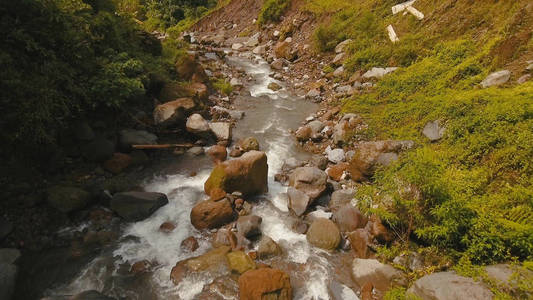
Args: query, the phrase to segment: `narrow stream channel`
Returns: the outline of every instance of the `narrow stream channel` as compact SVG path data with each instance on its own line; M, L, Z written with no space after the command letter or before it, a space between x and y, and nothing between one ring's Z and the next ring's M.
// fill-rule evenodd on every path
M57 289L47 291L49 295L71 295L81 291L95 289L115 298L140 299L193 299L213 278L194 276L175 286L169 278L172 267L179 261L192 256L198 256L211 248L207 235L194 229L190 222L189 214L195 203L208 197L203 193L203 185L213 167L208 159L199 159L193 162L196 176L190 177L191 168L183 168L174 174L147 179L144 188L148 191L162 192L168 195L169 204L161 208L148 219L128 225L122 232L123 237L116 248L96 258L70 283ZM317 105L290 94L285 89L275 92L268 89L268 83L275 81L284 84L269 77L271 70L267 62L246 52L238 56L228 56L225 61L229 66L242 69L252 80L244 85L252 96L238 96L234 104L237 109L245 112L245 117L236 124L233 141L250 136L258 138L261 150L267 153L269 168L269 192L258 199L251 213L263 217L262 232L280 244L284 252L282 256L272 259L268 263L289 273L294 291L294 299L330 299L329 289L335 268L331 261L338 261L335 256L312 246L306 241L306 235L294 232L291 228L295 219L289 216L285 194L286 188L273 179L286 158L294 157L300 160L308 159L309 155L301 150L289 130L296 128L308 116L318 109ZM134 277L120 270L125 265L142 260L158 263L152 272ZM182 252L180 242L191 235L196 237L201 247L193 253ZM158 228L165 221L173 221L177 226L172 233L162 233ZM191 160L190 156L184 155L182 160ZM190 161L183 165L192 165Z

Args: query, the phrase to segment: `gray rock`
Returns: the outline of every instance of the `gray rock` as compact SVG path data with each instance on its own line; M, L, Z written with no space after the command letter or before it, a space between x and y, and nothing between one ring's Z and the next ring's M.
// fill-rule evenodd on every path
M328 164L328 160L325 156L319 155L314 155L311 157L310 164L311 165L318 168L322 170L324 170L326 169Z
M14 290L18 270L17 266L8 263L4 263L0 262L0 299L4 299L8 300L12 298Z
M277 58L279 59L275 59L271 64L271 67L276 70L282 70L285 64L285 60L281 58Z
M192 115L188 117L186 124L186 128L188 132L202 136L208 136L211 131L209 124L200 114L192 114Z
M4 239L6 237L12 232L13 228L13 227L12 223L8 221L1 216L0 217L0 241Z
M232 134L232 130L231 123L225 122L212 122L208 125L216 137L218 141L227 141L231 140Z
M197 146L190 148L187 152L192 155L197 156L198 156L204 153L204 151L203 147Z
M504 287L505 290L513 293L519 290L518 282L533 282L533 272L524 268L519 267L507 264L499 264L495 265L487 266L486 265L485 270L488 277L495 282L500 286Z
M427 137L432 142L440 140L444 135L445 131L445 127L440 125L440 121L438 120L434 120L436 121L429 122L426 124L423 130L423 135Z
M338 53L334 58L332 61L333 66L334 65L337 65L342 64L343 61L346 55L344 54L346 53Z
M358 286L363 286L367 283L372 283L375 289L383 292L388 290L391 286L395 286L399 285L402 286L406 284L406 280L404 274L400 271L389 265L384 264L375 259L365 259L355 258L352 264L352 277Z
M260 259L267 259L276 256L281 255L282 251L279 245L269 237L265 235L264 234L258 245L257 256Z
M329 204L329 208L333 211L335 211L339 209L343 206L350 203L354 198L355 196L356 191L352 189L341 189L343 190L338 190L332 193Z
M234 43L231 48L233 49L231 50L239 50L245 46L241 43Z
M90 193L82 189L76 187L64 186L55 186L47 189L47 203L51 206L57 209L62 212L67 213L84 208L90 201L91 197Z
M347 162L348 160L348 162L352 160L353 156L355 155L355 151L354 150L351 150L347 151L345 155L346 159Z
M126 150L130 150L132 145L155 144L157 143L158 137L154 134L151 133L144 130L125 129L120 131L119 136L119 145L121 149Z
M319 90L317 89L313 89L309 91L308 92L305 97L309 99L313 99L321 96L321 94Z
M359 298L355 292L350 288L334 280L329 284L329 289L333 297L333 299L331 300L359 300Z
M255 54L260 55L262 55L266 53L266 47L265 45L261 45L256 47L255 47L252 52Z
M85 158L92 162L102 162L107 160L112 157L112 156L115 151L115 145L110 141L102 137L98 137L83 147L82 151Z
M0 263L10 264L14 264L21 254L19 250L14 248L2 248L4 249L0 249Z
M317 120L314 120L307 124L308 127L311 128L311 136L313 139L318 137L320 134L325 125L321 121Z
M518 85L519 84L522 84L530 80L531 76L532 78L531 74L526 74L522 76L517 80Z
M215 113L227 114L228 115L233 119L238 120L242 119L244 116L244 111L232 110L222 107L218 106L214 106L213 108L212 106L212 112Z
M340 86L335 89L337 93L341 94L342 95L352 95L354 91L352 87L349 85L342 85L344 86Z
M322 218L327 219L331 219L332 215L332 213L331 212L327 212L322 209L318 209L309 213L305 216L305 221L311 223L317 219Z
M234 87L242 87L243 85L243 84L238 78L232 77L230 81L230 85Z
M503 70L492 73L485 78L480 84L483 88L487 88L492 86L496 86L504 84L510 79L511 73L510 71L506 70Z
M260 227L262 222L262 218L258 216L254 215L249 215L247 216L242 216L238 218L237 223L237 231L243 236L247 238L250 238L261 234L261 230Z
M343 149L337 148L335 149L326 149L326 152L328 160L333 163L337 164L341 162L345 161L345 153Z
M396 264L401 265L411 270L412 271L420 271L424 268L424 264L421 255L415 252L411 252L407 254L403 254L394 258L393 263Z
M351 232L357 229L365 227L368 221L368 219L356 208L349 203L348 203L335 210L333 214L332 219L337 225L341 232Z
M245 44L245 46L250 47L256 47L259 43L259 39L260 33L256 33L252 37L251 36Z
M315 199L322 195L326 188L327 178L327 174L323 171L315 167L301 167L296 169L290 174L289 179L289 185L303 192L308 195L311 199Z
M291 171L299 167L302 167L304 164L304 162L292 157L285 160L282 166L282 171L287 172Z
M423 277L419 279L408 289L407 294L409 294L417 296L424 300L460 300L464 299L475 300L482 300L493 299L494 295L482 282L476 282L471 278L460 276L453 272L438 272Z
M391 152L389 152L385 153L380 153L376 160L376 164L378 164L384 166L388 166L394 162L398 160L399 157L397 153Z
M311 200L309 196L303 192L296 189L292 187L287 188L287 193L289 201L288 205L290 210L297 216L302 216L305 212L310 204L311 204Z
M393 72L398 69L397 67L393 67L381 68L373 67L372 69L368 71L363 74L363 78L368 78L366 79L374 78L378 79L381 78L390 73Z
M279 85L279 84L275 82L272 82L268 84L268 88L273 91L277 91L281 89L282 89L281 85Z
M337 45L335 48L335 52L338 53L345 52L346 49L345 49L347 45L353 41L350 39L348 39L338 44Z
M115 194L111 200L110 208L127 221L139 221L147 218L158 209L168 203L168 199L166 195L162 193L150 192L126 192Z
M333 73L333 76L336 77L340 77L344 75L345 71L343 66L338 67Z

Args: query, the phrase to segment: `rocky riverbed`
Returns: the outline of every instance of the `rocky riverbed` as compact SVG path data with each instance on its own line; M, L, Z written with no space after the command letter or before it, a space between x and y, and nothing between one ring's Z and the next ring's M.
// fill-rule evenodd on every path
M47 205L69 216L70 225L52 233L56 247L25 253L20 259L18 251L2 249L1 262L5 268L2 292L13 293L17 299L237 299L379 299L393 287L407 287L410 274L424 271L432 264L420 253L406 253L396 257L393 264L385 264L376 259L375 250L378 245L390 243L399 238L375 216L361 213L354 198L359 182L369 179L378 165L387 165L416 145L410 141L365 141L361 137L356 144L346 144L347 136L369 127L357 114L342 114L334 100L336 95L359 92L371 87L372 80L394 70L385 67L335 85L327 78L317 78L315 87L303 92L301 88L314 79L309 76L297 78L288 71L304 45L294 47L293 40L278 41L274 31L272 40L267 33L231 39L214 35L189 34L187 38L192 43L189 61L178 67L177 71L192 81L185 91L189 96L183 97L182 87L165 86L153 113L154 125L164 129L166 134L155 135L151 130L122 129L118 137L120 151L114 151L105 138L91 137L83 155L98 163L111 180L95 186L96 191L69 185L54 185L45 192ZM483 284L450 272L438 272L417 280L408 291L424 299L490 299L495 295ZM225 79L235 91L229 95L214 94L207 81L214 78ZM507 283L513 271L507 264L486 268L490 276ZM430 124L428 138L443 136L440 124ZM79 134L82 138L93 130L83 125ZM163 154L153 154L157 147L173 149ZM177 137L168 132L181 127L183 131ZM96 193L102 199L95 205L92 201ZM132 149L132 145L144 145L143 150ZM343 54L341 42L335 52Z

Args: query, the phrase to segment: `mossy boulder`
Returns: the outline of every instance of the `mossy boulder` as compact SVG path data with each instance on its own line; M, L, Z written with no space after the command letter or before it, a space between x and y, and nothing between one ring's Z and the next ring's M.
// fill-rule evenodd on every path
M232 206L228 199L224 198L218 201L208 200L202 201L195 205L191 211L190 215L190 219L193 226L198 229L210 229L217 228L230 222L234 220L235 216Z
M226 256L228 260L230 268L240 274L242 274L245 272L256 268L256 266L253 260L247 254L242 251L235 251L233 252L227 253Z
M66 213L84 208L90 201L91 197L90 193L82 189L76 187L66 186L57 186L50 188L47 192L47 201L49 205L61 211L62 212Z
M267 182L268 170L267 157L264 152L256 151L251 151L246 153L239 158L224 162L215 166L204 186L205 193L209 195L214 188L219 188L229 193L238 191L247 196L264 193L268 190Z
M308 231L306 237L309 243L317 247L327 250L332 250L336 249L339 245L341 238L340 232L336 224L330 220L325 218L317 218L311 225Z

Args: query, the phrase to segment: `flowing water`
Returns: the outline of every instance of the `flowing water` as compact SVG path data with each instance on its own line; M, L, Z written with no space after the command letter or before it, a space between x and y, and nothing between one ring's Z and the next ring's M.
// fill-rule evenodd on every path
M210 245L207 235L195 230L190 222L189 213L196 202L204 199L203 186L212 168L212 163L206 159L192 160L184 155L181 168L171 174L147 179L144 189L168 194L169 204L161 208L146 220L128 225L122 232L123 237L115 248L105 252L88 264L79 275L66 285L46 292L50 295L69 295L93 289L113 297L132 299L193 299L214 278L204 275L187 278L176 287L169 278L172 267L179 261L209 251ZM330 284L336 270L331 262L337 259L334 255L310 246L303 235L295 232L290 228L295 219L289 216L284 186L273 180L285 159L293 157L304 160L309 155L301 150L288 130L296 128L308 116L317 110L317 106L289 93L285 89L275 92L267 88L269 83L275 81L283 86L283 84L269 77L270 68L267 62L248 53L241 56L228 56L225 61L230 67L243 69L251 79L245 86L252 96L238 96L234 104L236 109L245 111L245 117L237 123L234 133L234 140L252 135L258 139L261 149L267 153L269 168L269 192L261 197L254 206L252 213L263 217L262 232L280 244L285 254L270 262L273 266L284 270L289 273L294 290L294 299L330 299ZM144 259L158 264L153 271L139 276L133 276L124 270L125 266ZM180 242L191 235L196 237L201 247L193 253L182 252ZM172 233L159 232L160 223L171 221L178 225ZM190 177L191 168L198 173L195 177Z

